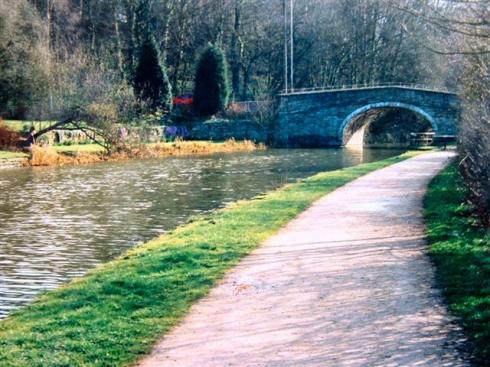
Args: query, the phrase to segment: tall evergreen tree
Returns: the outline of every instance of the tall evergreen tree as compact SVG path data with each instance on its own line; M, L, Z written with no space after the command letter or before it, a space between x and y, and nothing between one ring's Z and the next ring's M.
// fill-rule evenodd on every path
M194 99L194 109L200 115L205 116L209 116L223 110L227 105L229 100L230 92L228 77L228 70L225 56L222 50L218 46L209 45L201 55L196 72L195 80Z
M172 97L171 86L167 74L165 65L156 42L152 34L149 4L148 0L141 0L138 5L136 16L135 28L133 31L134 41L136 45L136 50L135 65L132 77L132 80L135 91L140 98L148 102L152 110L163 110L170 111L172 107Z

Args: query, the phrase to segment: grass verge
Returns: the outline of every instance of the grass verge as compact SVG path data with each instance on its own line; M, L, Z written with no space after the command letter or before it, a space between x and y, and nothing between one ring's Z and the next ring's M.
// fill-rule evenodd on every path
M477 225L476 221L471 214L471 208L465 199L467 195L464 185L457 171L457 166L452 164L433 180L429 187L425 200L425 214L427 226L427 231L430 248L429 253L436 267L437 280L445 295L451 311L458 317L466 333L473 345L477 364L486 366L490 358L490 233Z
M53 166L95 163L109 161L118 161L134 159L162 158L172 156L197 155L206 155L219 153L247 152L265 149L264 144L257 144L251 141L237 141L231 139L224 142L217 143L209 141L177 141L169 143L154 143L131 146L122 151L109 154L101 147L95 144L88 144L65 146L33 146L31 157L28 163L32 166Z
M71 145L57 145L52 147L56 152L63 153L69 152L70 153L86 152L87 153L95 153L104 152L104 148L101 146L97 144L75 144Z
M248 201L238 202L207 217L200 218L176 229L175 231L129 251L117 259L101 266L86 275L40 297L33 303L14 313L0 323L0 359L2 367L107 366L125 366L134 362L150 350L155 342L183 317L193 303L205 295L217 280L243 257L322 196L367 173L388 166L417 154L413 152L396 157L376 162L319 174Z
M38 130L42 129L49 126L54 122L50 121L41 121L19 120L4 120L2 121L8 125L6 126L8 126L15 131L21 131L25 129L25 127L29 127L33 126Z
M21 152L2 151L0 149L0 159L4 159L21 158L27 158L28 156L28 154Z

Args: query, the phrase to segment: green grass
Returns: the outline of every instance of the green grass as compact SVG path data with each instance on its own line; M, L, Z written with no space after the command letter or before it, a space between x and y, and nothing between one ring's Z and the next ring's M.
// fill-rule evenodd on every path
M191 305L206 294L216 281L243 257L322 196L367 173L410 157L418 153L408 153L399 157L320 174L248 201L239 202L203 218L198 218L168 234L130 251L113 261L99 267L81 278L42 296L35 302L14 313L0 324L0 359L2 367L71 366L125 366L133 363L144 354L149 352L156 341L185 315Z
M51 125L54 122L50 121L38 121L18 120L3 120L4 123L12 129L16 131L22 131L24 127L24 126L28 126L30 128L33 124L37 131L38 130L39 130L46 127Z
M465 199L467 195L460 176L457 171L456 165L451 165L432 181L425 199L425 212L428 238L430 246L430 254L436 267L437 280L439 285L443 290L451 311L458 317L475 350L476 363L483 366L487 364L490 359L490 232L479 227L471 214L471 208Z
M28 156L28 154L23 152L19 152L3 151L0 150L0 159L22 158L27 158Z
M104 152L105 150L103 147L97 144L75 144L71 145L57 145L52 147L58 152L63 153L82 152L91 153Z
M52 146L56 151L60 153L67 153L80 152L93 153L104 152L104 148L96 144L79 144L81 145L57 146ZM29 154L24 152L20 152L2 151L0 149L0 159L23 158L28 158Z

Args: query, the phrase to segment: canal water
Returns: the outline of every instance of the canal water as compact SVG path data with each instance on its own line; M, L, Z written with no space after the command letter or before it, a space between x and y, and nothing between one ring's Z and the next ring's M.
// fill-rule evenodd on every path
M164 233L187 221L192 216L206 213L240 199L251 198L261 193L315 173L377 160L399 154L397 150L369 150L324 149L320 150L270 150L247 153L217 155L202 157L184 157L153 160L142 160L81 166L11 169L0 171L0 318L5 317L9 311L30 301L41 291L54 288L71 278L83 275L86 271L117 256L127 249Z

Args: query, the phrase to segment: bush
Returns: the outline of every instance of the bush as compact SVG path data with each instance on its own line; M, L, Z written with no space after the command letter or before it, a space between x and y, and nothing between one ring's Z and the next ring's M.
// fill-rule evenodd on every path
M0 149L10 149L17 146L19 143L21 137L19 133L16 132L9 128L5 123L0 120Z
M490 225L490 101L490 69L481 66L490 64L490 56L485 59L481 58L470 60L465 77L465 87L463 91L464 107L460 129L459 140L459 149L461 158L460 171L470 192L470 200L475 206L478 214L484 225Z
M118 124L132 124L147 108L146 103L135 96L133 88L124 81L120 73L83 50L78 49L57 65L57 73L53 75L52 104L49 113L50 120L62 121L66 119L69 128L76 128L88 133L91 139L102 145L107 149L111 149L119 144Z
M46 101L46 93L48 82L49 67L47 51L44 40L45 34L44 26L35 9L26 0L1 0L0 5L0 60L0 115L16 119L26 117L29 111Z
M80 48L55 65L57 71L52 78L51 102L49 110L45 112L51 120L59 120L68 115L80 114L89 115L95 112L96 115L104 115L111 118L111 122L134 119L137 115L140 108L140 102L134 94L133 90L123 79L121 75L108 64L100 61L97 57L90 56L89 52Z
M227 107L230 94L230 90L228 78L228 73L225 55L221 49L215 46L210 45L201 55L196 72L195 81L194 97L193 102L194 109L200 116L210 116L222 111Z

